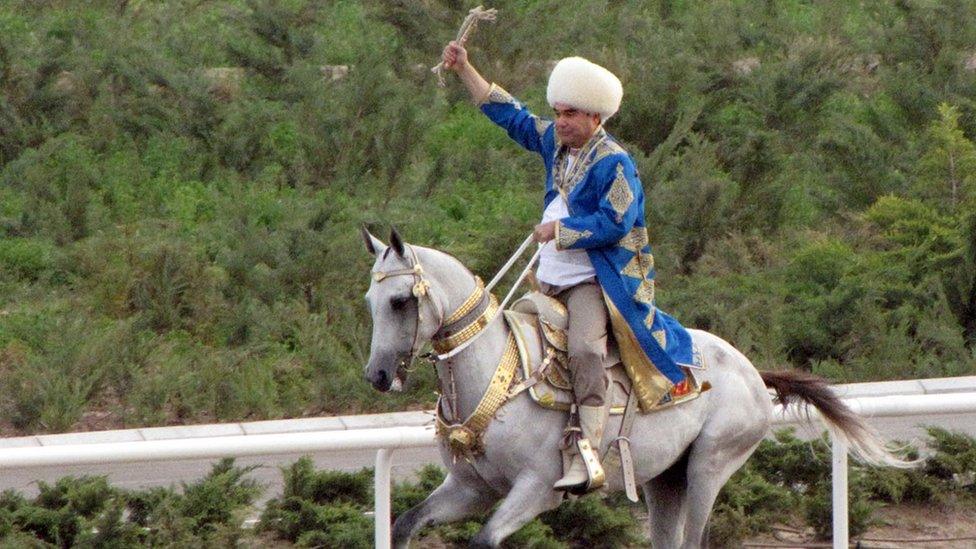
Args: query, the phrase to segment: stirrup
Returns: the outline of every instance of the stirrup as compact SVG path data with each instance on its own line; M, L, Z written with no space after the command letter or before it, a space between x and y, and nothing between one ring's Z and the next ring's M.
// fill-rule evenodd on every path
M586 470L587 480L585 483L569 489L570 493L581 495L600 488L604 485L606 480L604 471L596 450L592 447L588 439L580 438L577 442L577 448L579 452L579 456Z
M605 483L605 473L597 454L587 439L579 438L576 442L573 455L563 477L553 485L554 489L567 492L574 495L582 495L602 487ZM582 480L575 484L559 486L560 482L574 474L583 476Z

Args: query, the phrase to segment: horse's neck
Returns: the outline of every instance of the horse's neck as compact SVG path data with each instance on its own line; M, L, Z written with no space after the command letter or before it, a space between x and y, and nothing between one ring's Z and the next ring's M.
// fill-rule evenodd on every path
M473 413L487 389L502 356L508 335L508 328L500 312L495 319L471 345L453 357L439 363L437 369L442 391L452 404L456 401L457 410L450 411L456 417L450 418L457 422L463 421Z
M463 421L474 411L488 386L502 355L508 334L507 326L500 311L494 320L474 342L454 357L438 363L437 370L442 392L449 402L456 401L458 410L450 410L456 421ZM421 261L431 264L430 274L438 289L444 314L448 315L462 305L475 288L474 278L457 260L445 254L433 253L429 250L423 250Z

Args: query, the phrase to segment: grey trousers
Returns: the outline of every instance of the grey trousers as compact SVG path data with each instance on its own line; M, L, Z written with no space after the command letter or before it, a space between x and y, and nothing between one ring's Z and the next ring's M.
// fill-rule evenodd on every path
M608 383L608 379L604 364L607 354L609 318L601 287L594 280L566 288L553 286L540 281L541 290L545 293L556 298L567 307L569 314L568 337L568 356L573 388L577 404L587 406L604 406Z

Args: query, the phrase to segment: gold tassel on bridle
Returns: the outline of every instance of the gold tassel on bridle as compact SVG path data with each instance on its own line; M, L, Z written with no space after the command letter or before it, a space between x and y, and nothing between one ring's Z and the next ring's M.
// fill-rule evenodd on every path
M467 40L471 32L476 28L478 21L484 20L492 22L496 19L497 9L485 9L480 5L470 10L459 30L455 41L463 46ZM440 87L445 87L446 83L443 76L444 67L442 61L430 70L438 76L438 83Z

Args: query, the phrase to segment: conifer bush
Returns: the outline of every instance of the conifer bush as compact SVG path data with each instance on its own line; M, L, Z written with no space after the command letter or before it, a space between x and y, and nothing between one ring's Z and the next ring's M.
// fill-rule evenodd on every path
M39 494L31 500L10 489L0 494L0 544L4 547L119 547L174 545L188 546L225 545L245 536L241 526L245 511L261 490L253 481L243 477L254 468L242 468L233 465L233 460L223 460L215 464L212 472L199 482L183 485L182 494L171 488L157 488L144 491L130 492L110 486L105 477L64 477L52 484L38 482Z
M372 506L372 475L367 469L356 474L327 471L316 471L310 458L304 457L290 466L283 468L284 488L281 497L270 500L262 514L259 529L274 533L277 537L296 543L301 546L371 547L372 522L363 513Z

